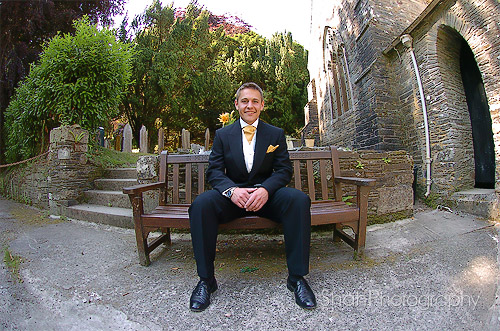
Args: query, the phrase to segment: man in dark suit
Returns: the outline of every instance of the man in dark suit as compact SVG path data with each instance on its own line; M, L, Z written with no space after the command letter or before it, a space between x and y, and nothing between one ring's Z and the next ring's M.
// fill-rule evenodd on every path
M299 190L286 187L292 177L292 168L287 149L284 131L258 119L264 106L261 87L254 83L244 83L236 93L235 106L241 118L234 123L216 131L206 176L213 188L197 197L189 209L192 243L200 280L191 295L190 306L191 311L203 311L210 303L210 296L217 288L214 272L214 265L218 225L252 213L282 223L284 235L288 270L287 288L294 293L296 303L303 308L311 309L316 307L316 300L313 292L303 277L309 272L310 221L310 208L311 202L308 196Z

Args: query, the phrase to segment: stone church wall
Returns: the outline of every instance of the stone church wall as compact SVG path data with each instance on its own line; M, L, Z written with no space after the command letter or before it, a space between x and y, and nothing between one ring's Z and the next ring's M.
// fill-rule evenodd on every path
M469 1L445 1L424 18L411 32L414 42L414 51L421 75L428 112L431 146L432 168L432 191L445 198L457 191L474 188L474 152L472 144L472 130L461 75L459 62L462 37L472 49L482 76L492 119L496 153L496 190L500 190L500 103L498 92L500 85L500 62L498 56L500 49L499 35L500 31L496 18L500 13L500 6L498 2L492 1L473 2ZM395 50L389 53L391 65L394 69L395 85L398 89L397 96L398 107L404 115L403 121L409 129L401 134L403 146L412 155L419 170L419 184L424 185L424 175L425 144L423 119L416 80L409 53L400 43Z
M425 186L425 142L424 123L415 73L409 52L398 40L402 34L409 33L413 38L414 51L422 80L429 120L432 164L432 192L445 198L456 191L474 187L474 163L470 120L458 62L461 38L471 47L481 73L491 115L496 157L496 192L500 194L500 69L500 24L498 20L500 13L500 2L493 0L472 1L460 0L403 0L399 1L377 0L343 0L319 3L323 7L313 10L313 28L312 33L317 41L310 46L309 71L317 86L318 123L322 145L331 144L360 150L369 149L389 151L403 149L409 152L415 163L419 185ZM324 96L328 86L325 72L324 55L324 29L326 25L336 30L337 44L344 48L352 83L353 109L337 118L332 120L330 101Z

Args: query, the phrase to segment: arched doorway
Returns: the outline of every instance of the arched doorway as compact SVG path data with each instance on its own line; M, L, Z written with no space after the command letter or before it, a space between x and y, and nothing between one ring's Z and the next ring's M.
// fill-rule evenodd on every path
M473 53L467 42L462 38L460 53L460 67L462 80L472 127L473 147L474 151L475 173L475 188L494 188L495 182L495 156L491 117L482 79L478 66Z

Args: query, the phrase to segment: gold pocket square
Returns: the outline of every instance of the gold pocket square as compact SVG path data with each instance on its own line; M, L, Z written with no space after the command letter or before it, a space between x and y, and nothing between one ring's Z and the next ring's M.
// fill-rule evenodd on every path
M267 149L266 153L271 153L275 151L279 146L280 145L272 146L274 145L269 145L268 149Z

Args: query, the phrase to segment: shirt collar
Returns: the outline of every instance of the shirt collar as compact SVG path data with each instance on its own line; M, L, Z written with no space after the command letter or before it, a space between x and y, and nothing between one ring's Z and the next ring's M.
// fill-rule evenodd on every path
M248 126L249 124L242 120L240 116L239 120L240 122L240 127L243 128L246 126ZM251 125L252 127L253 125L256 129L258 127L259 119L259 118L252 124Z

